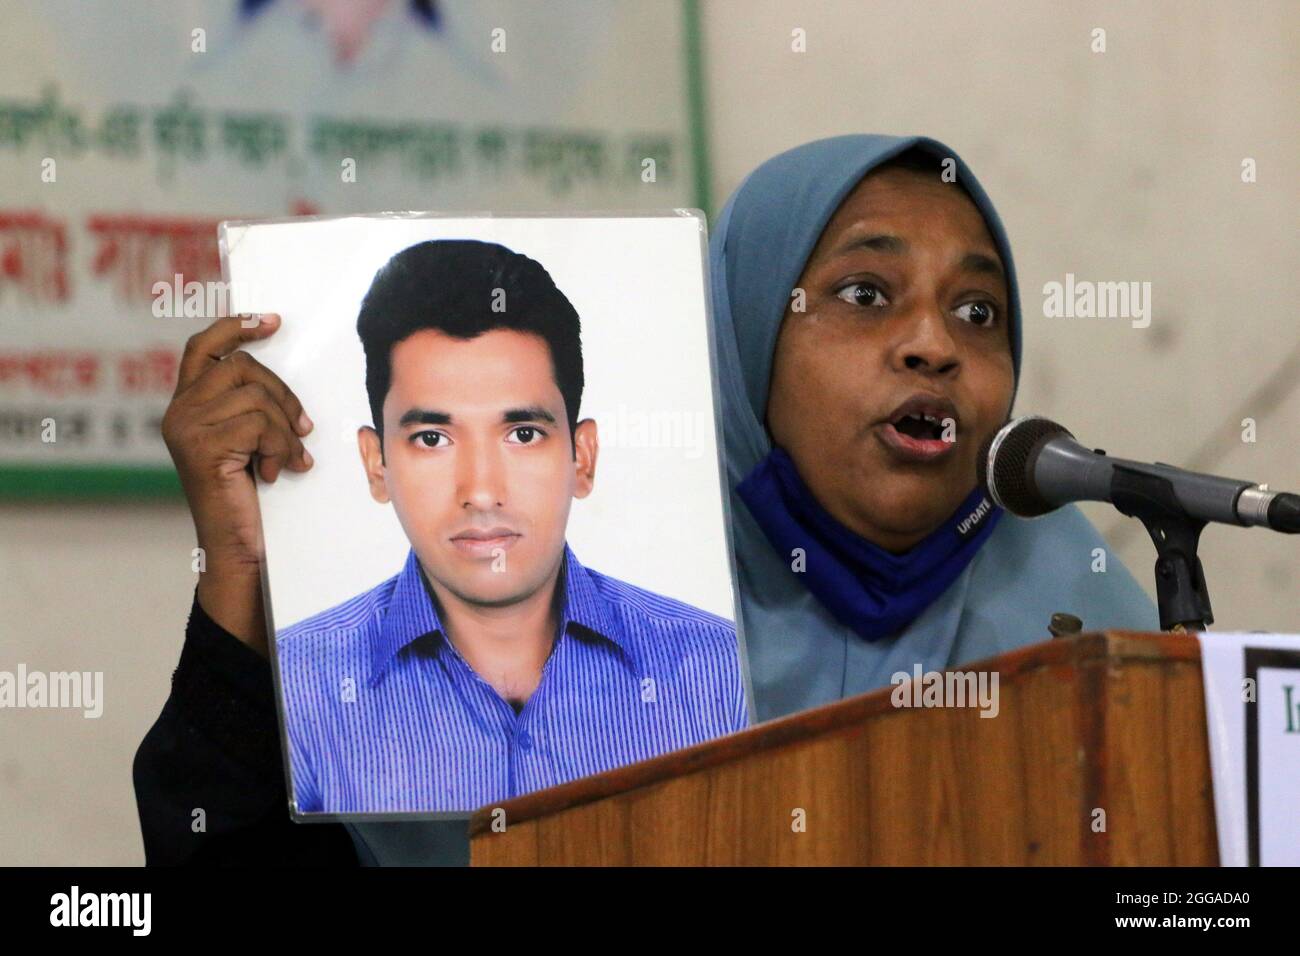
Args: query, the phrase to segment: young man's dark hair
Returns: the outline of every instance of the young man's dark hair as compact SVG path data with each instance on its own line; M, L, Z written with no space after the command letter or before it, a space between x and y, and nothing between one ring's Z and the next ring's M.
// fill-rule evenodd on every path
M564 401L571 435L575 432L584 380L579 315L540 263L499 244L473 240L430 240L409 247L394 255L376 274L359 310L357 329L366 358L366 385L375 429L383 442L383 405L391 384L391 355L393 347L417 331L430 328L456 338L471 339L497 328L537 334L548 344L555 380Z

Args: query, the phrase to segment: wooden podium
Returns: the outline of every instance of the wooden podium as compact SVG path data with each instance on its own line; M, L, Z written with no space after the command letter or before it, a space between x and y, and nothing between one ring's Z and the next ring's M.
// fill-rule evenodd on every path
M999 672L999 713L981 718L979 708L895 708L890 687L768 723L702 745L480 809L471 820L471 865L1218 865L1199 646L1194 636L1107 632L1058 639L954 670Z

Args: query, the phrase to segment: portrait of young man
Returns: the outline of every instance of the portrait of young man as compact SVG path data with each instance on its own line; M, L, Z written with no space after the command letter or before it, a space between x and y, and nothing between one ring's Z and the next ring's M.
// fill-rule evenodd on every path
M587 568L565 539L573 500L593 494L599 458L597 422L578 418L585 377L579 314L540 263L497 243L457 239L420 241L396 254L376 273L357 315L372 424L357 429L359 457L371 498L392 508L411 548L397 573L377 586L278 631L275 641L294 797L298 813L462 812L745 729L748 718L735 625L721 616Z

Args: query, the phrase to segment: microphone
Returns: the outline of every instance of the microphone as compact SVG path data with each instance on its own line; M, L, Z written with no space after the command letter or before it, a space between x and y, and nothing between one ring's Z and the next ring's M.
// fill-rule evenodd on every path
M1172 496L1171 505L1193 520L1245 526L1261 526L1285 533L1300 533L1300 495L1272 491L1253 482L1201 474L1161 463L1150 464L1106 456L1105 451L1085 449L1066 428L1041 416L1024 416L1011 421L983 445L977 460L979 482L993 502L1013 514L1024 517L1037 517L1073 501L1088 500L1115 504L1128 515L1132 498L1124 492L1136 481L1156 482ZM1117 492L1125 504L1116 501Z

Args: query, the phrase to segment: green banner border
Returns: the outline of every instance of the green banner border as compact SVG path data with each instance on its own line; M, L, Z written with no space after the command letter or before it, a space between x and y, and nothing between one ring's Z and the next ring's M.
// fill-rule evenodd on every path
M703 72L704 54L699 0L683 0L684 31L688 105L688 120L692 144L692 171L696 207L705 212L711 221L714 214L711 198L711 167L708 137L706 87Z
M169 499L182 497L179 478L173 467L71 465L63 466L11 465L0 468L0 501L58 499L91 499L102 498L125 499Z

